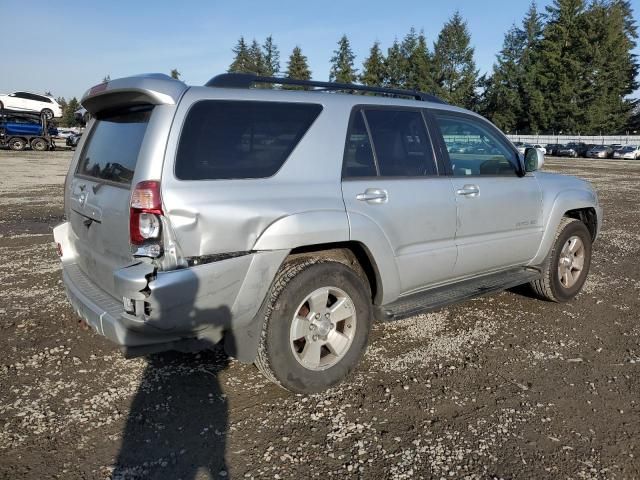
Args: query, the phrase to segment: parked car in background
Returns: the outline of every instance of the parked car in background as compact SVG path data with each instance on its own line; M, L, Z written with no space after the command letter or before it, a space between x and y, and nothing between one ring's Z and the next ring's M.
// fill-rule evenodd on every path
M519 153L524 154L526 149L529 148L534 148L534 146L532 144L520 142L515 142L514 144L516 147Z
M604 145L597 145L589 149L586 156L589 158L610 158L613 154L613 150L611 147Z
M578 154L579 150L576 144L570 143L571 144L564 145L560 147L556 150L555 155L561 157L567 157L576 158L581 155Z
M4 108L14 110L36 112L43 114L49 119L62 116L62 108L53 97L45 95L21 91L8 94L0 94L0 110Z
M559 144L547 144L545 148L546 148L546 154L549 155L557 155L557 151L565 145Z
M634 145L629 145L617 150L613 154L613 158L626 159L640 159L640 146Z
M532 146L535 148L545 155L547 154L546 148L538 144Z
M188 86L165 75L153 74L112 80L88 90L81 102L95 118L69 169L64 190L65 222L53 229L68 299L85 321L132 357L170 349L201 349L222 342L227 353L243 362L255 363L266 378L293 392L312 393L336 385L356 367L366 348L373 320L399 320L463 299L528 283L541 298L567 303L581 291L590 269L592 247L603 219L596 191L586 180L540 171L545 157L533 147L521 156L504 134L482 116L418 92L228 73L213 78L204 86ZM301 86L318 91L251 88L264 83ZM461 154L439 147L461 142L474 148ZM321 93L327 91L363 91L371 95Z
M58 129L58 133L56 136L59 138L67 139L69 137L75 134L76 132L72 130Z
M78 133L75 133L75 132L66 138L66 145L73 148L74 149L76 148L79 142L82 137L82 132Z

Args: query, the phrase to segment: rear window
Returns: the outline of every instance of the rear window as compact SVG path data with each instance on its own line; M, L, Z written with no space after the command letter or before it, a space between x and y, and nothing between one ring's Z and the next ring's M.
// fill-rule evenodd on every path
M143 106L120 111L99 117L91 131L79 160L76 174L117 183L130 184L132 180L138 156L151 114L152 106Z
M183 180L207 180L263 178L272 176L277 172L322 110L322 106L317 104L241 101L226 101L209 100L196 103L187 115L182 132L177 154L175 170L176 177Z

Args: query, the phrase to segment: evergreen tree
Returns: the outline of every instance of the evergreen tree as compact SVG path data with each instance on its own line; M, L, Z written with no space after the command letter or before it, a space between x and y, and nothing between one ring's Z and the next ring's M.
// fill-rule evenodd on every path
M109 74L108 74L104 76L102 80L102 83L106 83L110 81L111 79Z
M75 116L75 112L81 107L77 99L74 96L65 106L62 116L61 121L61 125L65 127L71 127L79 125L79 123Z
M425 92L432 92L436 91L432 68L432 59L427 45L426 38L422 30L417 37L412 49L408 53L406 60L406 75L404 87Z
M293 50L287 65L286 77L301 80L311 80L311 72L308 65L307 57L303 55L299 46L296 46ZM305 87L293 86L285 86L282 88L291 89L305 89Z
M371 48L368 56L363 63L363 70L360 78L360 82L368 86L372 86L383 87L385 80L385 58L380 48L380 44L377 40Z
M539 69L537 79L538 88L545 93L544 110L550 115L545 126L547 130L555 129L570 133L578 133L584 124L584 112L582 102L586 87L584 56L585 9L584 0L554 0L553 4L546 7L548 22L544 29L538 52Z
M178 80L180 79L181 73L175 68L171 70L170 74L171 78Z
M354 65L355 56L351 48L350 43L346 35L343 35L338 42L338 48L334 51L334 55L331 59L331 67L329 77L329 81L333 81L341 83L353 83L358 79L357 70Z
M233 61L229 67L228 72L232 73L237 72L249 72L252 64L249 49L242 35L233 49L234 57Z
M436 81L438 93L450 103L472 109L476 103L475 89L478 75L473 57L474 51L470 44L471 40L467 25L457 11L452 18L444 26L439 35L434 47L433 61L436 73Z
M539 59L540 43L544 25L540 14L537 9L535 2L531 2L522 24L522 33L524 40L522 55L519 61L522 76L519 82L519 88L522 104L522 110L517 129L524 132L537 133L541 130L543 125L548 123L549 112L546 107L544 100L544 93L539 87L538 80L541 69Z
M385 61L385 87L396 88L403 88L403 83L405 68L405 60L402 54L401 47L397 39L395 39L391 47L388 49Z
M265 74L268 76L276 76L279 74L280 68L279 58L280 56L278 48L273 41L273 37L271 35L266 38L265 42L262 47L265 67Z
M253 39L252 43L248 50L248 55L249 59L247 67L247 72L254 73L261 75L266 75L267 71L262 49L256 39Z
M523 114L523 105L520 90L523 72L520 64L525 46L526 39L523 31L513 25L505 36L502 49L498 55L490 78L483 78L482 83L486 86L480 109L499 128L506 131L516 130Z

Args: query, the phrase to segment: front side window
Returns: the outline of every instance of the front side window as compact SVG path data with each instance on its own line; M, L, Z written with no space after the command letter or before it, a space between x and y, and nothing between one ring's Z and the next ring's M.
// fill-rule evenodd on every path
M434 112L435 120L445 142L454 176L470 176L474 175L497 176L505 176L518 175L518 159L515 153L491 128L480 121L464 116L449 114L445 112Z
M437 175L433 153L423 118L420 112L408 110L375 109L366 109L365 114L369 127L379 169L379 175L391 177L400 176L409 177Z
M208 180L264 178L274 175L281 167L323 109L321 105L313 104L248 101L205 100L197 103L189 111L183 127L176 158L175 173L177 178L183 180Z

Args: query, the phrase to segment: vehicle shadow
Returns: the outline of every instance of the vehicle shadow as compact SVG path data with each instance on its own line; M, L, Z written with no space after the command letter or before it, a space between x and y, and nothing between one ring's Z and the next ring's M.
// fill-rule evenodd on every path
M204 345L209 349L196 353L168 352L147 356L147 364L132 402L112 474L112 480L145 479L175 479L190 480L198 478L229 478L225 460L226 436L228 428L228 408L226 396L221 387L218 376L231 363L222 346L209 342ZM196 305L198 296L196 287L190 294L193 298L183 298L183 304L188 306L187 318L192 319L192 327L197 330L205 323L214 325L227 324L230 320L230 308L225 305L212 309L199 309Z

